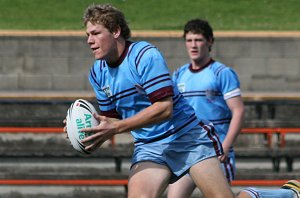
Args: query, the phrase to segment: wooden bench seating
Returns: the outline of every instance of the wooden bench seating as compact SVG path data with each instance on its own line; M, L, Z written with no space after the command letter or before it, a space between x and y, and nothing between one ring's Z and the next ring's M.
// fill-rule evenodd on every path
M9 106L18 108L22 107L25 112L19 117L15 117L11 120L9 117L5 116L0 117L0 126L5 126L6 123L12 126L16 123L18 125L31 126L35 125L44 126L59 126L61 118L65 115L65 112L70 104L77 99L81 98L90 101L96 106L97 106L94 93L90 91L17 91L19 92L0 91L0 103L4 106ZM243 99L248 110L251 120L244 120L248 127L274 127L280 126L289 127L287 126L297 127L297 119L286 119L282 120L277 118L276 112L286 111L285 107L297 108L300 107L300 93L296 93L262 92L264 93L256 92L245 92L243 95ZM55 109L54 116L49 116L45 115L44 117L30 116L27 119L23 114L24 114L33 107L35 114L39 114L41 112L45 112L44 108L49 108L50 105L53 112ZM7 111L8 107L0 110ZM39 110L42 105L44 109ZM266 113L266 108L268 113Z
M256 115L257 119L261 119L262 115L263 107L266 107L268 112L268 118L270 119L274 119L276 115L276 106L281 105L287 105L292 107L295 106L300 106L300 93L298 92L268 92L246 92L241 96L243 96L243 100L246 106L253 106L255 107Z
M115 164L115 169L103 169L100 173L95 170L87 170L83 171L78 175L71 173L74 170L69 166L67 173L63 173L66 169L36 168L35 166L23 170L19 170L15 173L11 174L7 173L12 168L6 169L0 168L0 185L11 186L99 186L124 186L125 191L127 191L128 179L128 172L121 169L124 158L129 160L131 157L133 145L121 145L116 142L112 145L104 148L99 149L93 154L87 156L74 151L71 145L66 144L65 140L61 140L62 142L51 140L40 145L40 143L30 139L25 139L15 142L0 139L0 157L2 162L8 159L30 159L34 162L38 162L39 159L53 162L60 159L75 159L89 163L88 160L95 159L99 160L104 159L113 159ZM299 174L277 173L271 173L265 177L261 174L252 179L251 171L247 171L247 174L240 172L237 180L232 183L232 186L280 186L288 180L299 176ZM280 160L284 158L295 158L294 153L298 153L296 157L299 157L299 152L292 152L286 149L281 152L276 151L271 147L265 147L263 153L262 150L249 149L241 150L237 149L237 158L265 158L276 159L275 170L279 167ZM0 133L5 134L13 133L14 134L37 134L41 135L54 134L60 135L62 132L62 127L0 127ZM45 146L51 145L50 149ZM276 149L284 149L288 147L280 148Z
M295 158L300 158L300 147L287 147L285 144L285 135L288 133L300 133L300 128L242 128L242 134L266 134L268 138L268 141L271 141L272 135L279 135L280 138L278 143L279 147L271 147L270 142L267 147L262 146L258 148L248 147L236 147L236 158L247 159L260 159L258 158L271 159L274 171L279 172L280 168L280 162L285 159L287 166L287 171L293 171L293 163ZM56 149L48 150L50 149L37 148L36 145L30 143L33 140L25 140L30 142L28 143L23 141L23 144L28 144L25 151L18 143L11 143L14 144L18 144L12 149L10 150L6 149L11 147L8 142L2 142L0 150L2 157L14 157L12 156L21 157L37 157L41 156L54 157L87 157L73 151L71 147L64 142L54 147ZM87 156L91 158L115 158L116 170L120 170L122 158L130 158L133 150L133 146L115 147L116 143L114 138L111 139L111 148L98 149L93 155ZM0 133L62 133L63 129L60 127L0 127ZM64 152L59 152L64 149Z
M295 158L300 158L300 147L296 148L235 148L235 151L237 160L240 159L253 159L257 160L258 163L260 159L270 159L272 164L272 168L274 172L279 172L280 170L280 163L284 160L286 163L286 169L289 173L293 171L293 163Z
M101 149L96 153L87 157L77 153L72 150L73 148L69 145L63 147L57 146L53 146L53 151L46 150L40 147L30 146L33 140L26 140L27 147L18 146L17 143L8 142L1 140L0 159L19 158L24 158L41 159L46 158L55 160L60 158L73 159L80 159L84 160L88 158L97 159L101 158L106 159L113 159L115 164L114 170L115 174L105 177L90 179L84 178L78 179L65 177L56 180L53 175L52 178L47 175L42 179L37 176L30 178L4 177L0 178L0 185L77 185L88 186L107 185L111 186L115 185L127 187L127 173L122 173L122 166L123 160L131 158L132 147L114 148L118 143L112 138L111 146L105 149ZM299 128L244 128L241 134L262 134L267 136L267 147L255 148L236 148L237 159L254 159L263 158L271 160L274 172L273 176L280 174L280 162L285 160L287 164L287 174L292 173L294 159L300 157L300 149L290 148L286 145L285 136L289 133L296 133L300 132ZM27 104L34 105L38 104L55 105L59 104L68 105L75 100L79 98L85 99L91 101L96 101L93 92L0 92L0 104ZM270 112L269 117L271 119L275 117L276 110L276 105L290 105L292 106L300 104L300 99L299 94L276 94L270 93L260 94L248 93L243 96L246 105L254 105L257 109L258 118L261 118L261 110L263 106L267 106ZM270 176L265 179L248 179L247 176L240 178L232 183L233 186L280 186L287 181L285 175L280 176L279 179L273 178L270 172ZM58 134L62 133L62 127L0 127L0 133L15 133L50 134L48 133ZM279 137L278 148L272 147L271 142L273 142L274 136ZM64 153L58 152L62 150L66 151Z

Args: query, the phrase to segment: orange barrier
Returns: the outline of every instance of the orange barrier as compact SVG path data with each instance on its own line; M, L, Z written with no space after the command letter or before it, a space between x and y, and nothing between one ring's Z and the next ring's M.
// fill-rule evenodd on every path
M261 134L259 133L268 135L267 136L267 138L268 146L271 147L272 139L272 135L274 134L279 135L280 140L279 145L280 147L284 147L285 145L285 135L288 133L300 133L300 128L243 128L241 131L241 133L245 133L254 134L252 133Z
M61 127L0 127L0 133L63 133L63 128ZM114 146L115 144L115 139L113 136L111 139L111 145Z
M281 186L289 180L233 180L231 184L233 186Z
M63 133L63 128L61 127L0 127L0 133Z
M0 181L0 185L53 185L76 185L97 186L120 186L124 185L124 186L128 185L128 180L126 179L106 179L84 180L86 179L80 180L71 179L67 180L58 180L36 179L23 179L25 180L19 179L1 179ZM281 186L289 180L235 180L230 184L233 186Z
M128 184L128 180L126 179L119 179L95 180L71 180L73 179L65 180L57 180L37 179L23 179L25 180L19 179L3 179L1 180L0 181L0 185L88 185L86 186L92 185L96 185L94 186L101 185L115 186L122 185L126 185Z
M284 147L285 145L285 135L288 133L300 133L300 128L243 128L240 133L249 134L266 134L267 138L268 146L271 147L273 133L279 135L280 139L280 144L279 142L280 147ZM63 133L63 128L61 127L0 127L0 133ZM111 144L115 146L115 140L113 137L111 140Z

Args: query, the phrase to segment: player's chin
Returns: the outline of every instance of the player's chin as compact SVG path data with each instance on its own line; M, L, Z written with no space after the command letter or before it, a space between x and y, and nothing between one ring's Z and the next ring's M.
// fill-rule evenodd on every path
M99 52L98 50L96 51L93 52L93 53L96 60L104 59L104 54Z

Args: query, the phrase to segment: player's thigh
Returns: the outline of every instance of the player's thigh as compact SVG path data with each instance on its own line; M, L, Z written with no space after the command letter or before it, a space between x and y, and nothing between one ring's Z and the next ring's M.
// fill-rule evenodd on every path
M195 188L195 185L190 175L186 175L184 176L174 183L169 185L168 188L168 195L167 193L168 198L177 198L190 197L190 196L193 192Z
M205 196L206 197L212 197L216 198L223 197L229 198L234 197L229 185L225 177L221 168L219 160L215 157L211 158L209 158L202 161L192 166L190 170L190 173L195 183L201 191Z
M170 170L166 167L166 166L151 162L141 162L136 164L131 168L131 169L128 186L128 197L132 198L139 197L145 197L149 198L153 197L158 197L163 193L167 186L168 185L171 174Z

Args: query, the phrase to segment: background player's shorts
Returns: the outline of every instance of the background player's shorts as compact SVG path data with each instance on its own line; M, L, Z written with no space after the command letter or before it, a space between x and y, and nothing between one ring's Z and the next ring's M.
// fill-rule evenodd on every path
M192 130L172 140L172 136L152 143L142 144L136 145L132 159L132 165L141 162L149 161L160 164L165 165L171 170L172 174L171 178L170 183L174 183L176 181L185 174L186 174L191 166L199 162L208 158L214 157L223 153L223 151L219 139L213 133L213 127L205 125L204 124L204 128L197 126Z
M233 180L234 180L236 170L235 163L235 154L233 150L231 150L228 155L228 158L226 162L225 163L221 163L221 166L223 171L226 178L229 183Z

